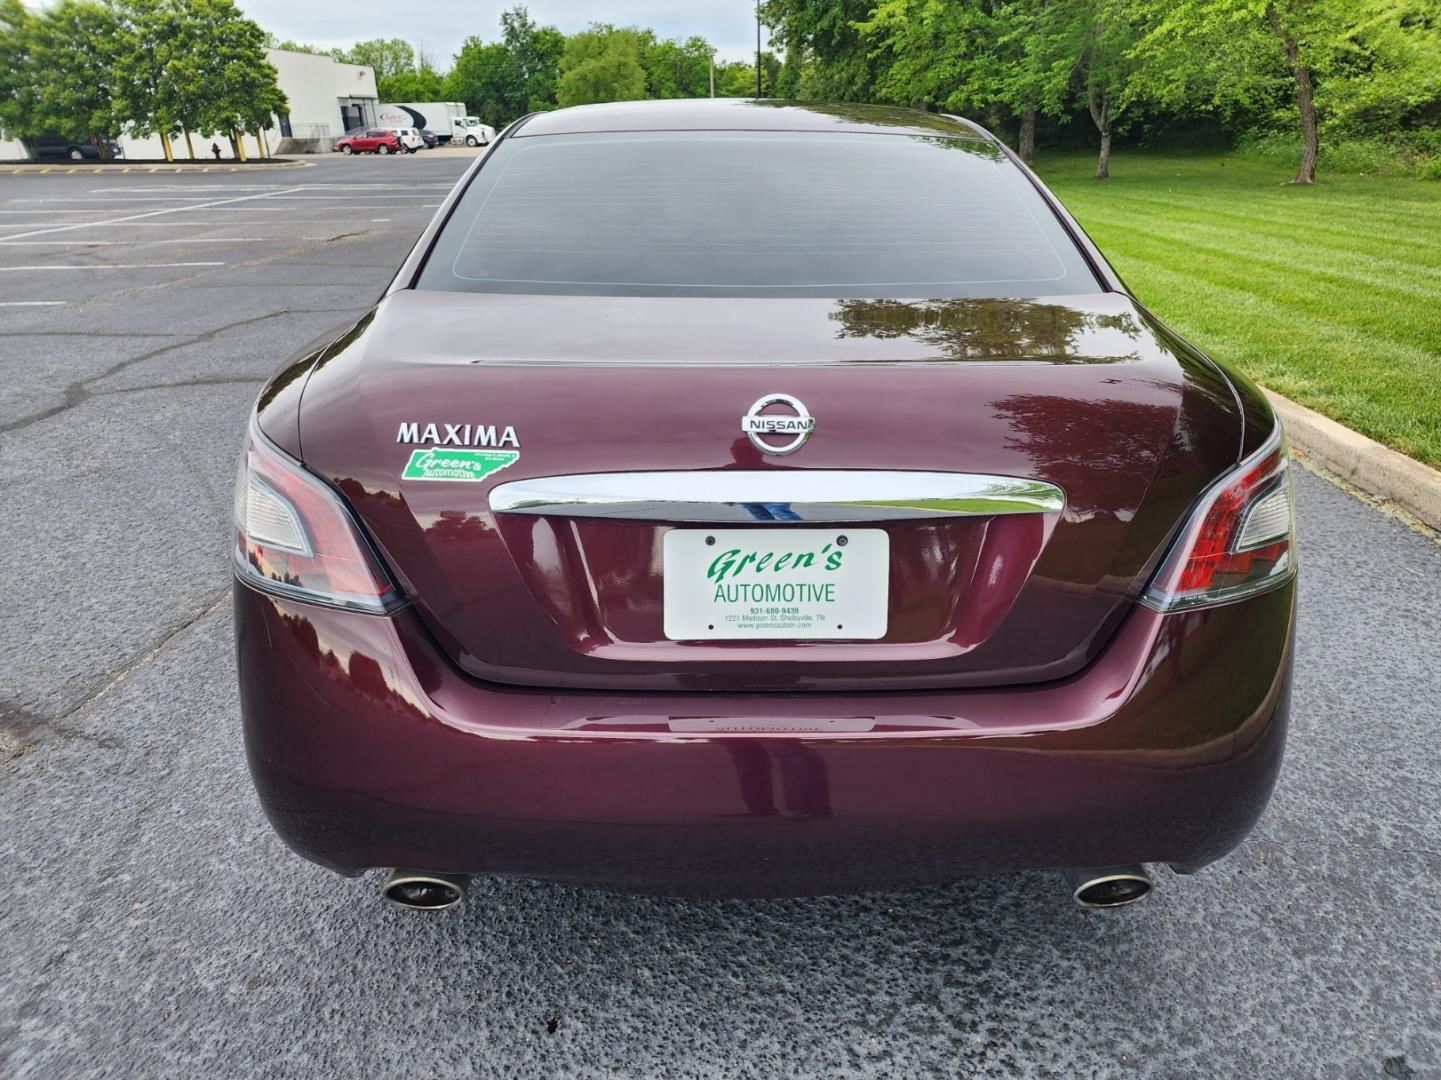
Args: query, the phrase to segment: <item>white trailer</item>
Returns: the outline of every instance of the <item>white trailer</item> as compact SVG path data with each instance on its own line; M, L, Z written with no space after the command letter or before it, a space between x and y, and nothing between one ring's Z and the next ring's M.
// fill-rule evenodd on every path
M464 140L467 126L456 122L467 118L465 104L458 102L403 102L382 104L378 108L378 126L426 129L433 133L442 144L447 143L453 139Z

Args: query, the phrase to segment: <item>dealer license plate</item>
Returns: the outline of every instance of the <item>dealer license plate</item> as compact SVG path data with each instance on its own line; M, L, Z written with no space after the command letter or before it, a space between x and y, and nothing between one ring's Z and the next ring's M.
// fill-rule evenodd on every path
M889 535L882 529L672 529L663 541L664 633L671 640L740 639L878 639L886 635L888 611Z

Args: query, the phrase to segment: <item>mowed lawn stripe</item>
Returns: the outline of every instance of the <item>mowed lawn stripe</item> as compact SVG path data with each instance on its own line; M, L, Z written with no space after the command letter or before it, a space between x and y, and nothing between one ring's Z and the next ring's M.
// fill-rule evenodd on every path
M1278 319L1275 302L1248 290L1206 281L1156 263L1138 262L1136 274L1150 283L1142 298L1149 308L1213 355L1233 363L1263 383L1420 460L1441 463L1441 438L1435 419L1441 412L1441 392L1434 377L1438 362L1433 352L1403 343L1379 341L1374 333L1294 310ZM1379 363L1387 366L1387 377L1379 387L1372 374Z
M1230 260L1256 262L1314 276L1318 281L1362 283L1401 296L1434 297L1441 282L1441 267L1363 252L1334 251L1334 256L1307 267L1296 267L1293 255L1287 250L1287 236L1254 230L1223 231L1198 223L1166 221L1141 224L1108 211L1088 214L1092 235L1106 237L1107 250L1130 246L1133 237L1170 244L1183 240L1188 251L1202 251Z
M1294 310L1324 316L1344 325L1371 329L1390 340L1415 344L1425 349L1427 343L1441 339L1441 305L1427 303L1441 294L1441 275L1436 285L1414 284L1394 272L1391 279L1339 269L1297 268L1288 256L1255 253L1242 237L1231 246L1224 235L1216 242L1188 241L1180 254L1174 250L1176 237L1185 236L1185 229L1170 230L1164 225L1141 230L1128 226L1112 234L1105 228L1097 230L1102 249L1122 259L1136 259L1185 271L1202 279L1235 287L1248 287L1260 276L1273 276L1285 283L1268 294L1274 302ZM1363 308L1353 304L1357 288L1367 292L1370 302Z
M1113 159L1113 181L1094 181L1090 156L1058 155L1042 159L1039 170L1148 306L1198 345L1277 390L1433 466L1441 466L1441 185L1419 181L1326 176L1312 189L1290 186L1288 169L1214 155L1151 155L1132 153Z
M1371 222L1363 232L1354 226L1327 228L1315 220L1315 211L1288 221L1281 215L1237 212L1224 202L1211 209L1200 199L1180 202L1133 195L1128 191L1125 209L1086 197L1082 198L1088 214L1134 224L1136 208L1150 209L1145 219L1191 225L1229 236L1262 236L1293 242L1298 228L1306 233L1306 247L1342 257L1363 256L1388 259L1400 265L1428 265L1437 251L1437 239L1413 225L1386 228L1383 223ZM1434 266L1441 269L1441 260Z

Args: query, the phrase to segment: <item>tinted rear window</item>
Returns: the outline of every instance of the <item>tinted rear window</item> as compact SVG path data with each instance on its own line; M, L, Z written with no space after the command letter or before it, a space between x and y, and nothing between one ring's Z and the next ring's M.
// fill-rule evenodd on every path
M1099 283L1069 237L1024 175L991 144L976 140L888 135L767 132L666 132L508 138L483 165L438 237L420 278L419 288L461 291L622 295L717 295L939 297L1034 296L1095 292Z

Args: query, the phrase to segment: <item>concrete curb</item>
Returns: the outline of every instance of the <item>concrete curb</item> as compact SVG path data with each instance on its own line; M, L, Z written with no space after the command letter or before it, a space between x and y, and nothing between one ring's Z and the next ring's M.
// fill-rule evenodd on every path
M1433 529L1441 529L1441 473L1270 390L1264 390L1281 420L1291 447L1312 461L1380 501L1390 503Z
M263 161L243 164L184 162L156 164L92 163L24 163L0 165L0 175L43 174L151 173L208 172L246 172L262 170L310 167L310 163L301 161Z

